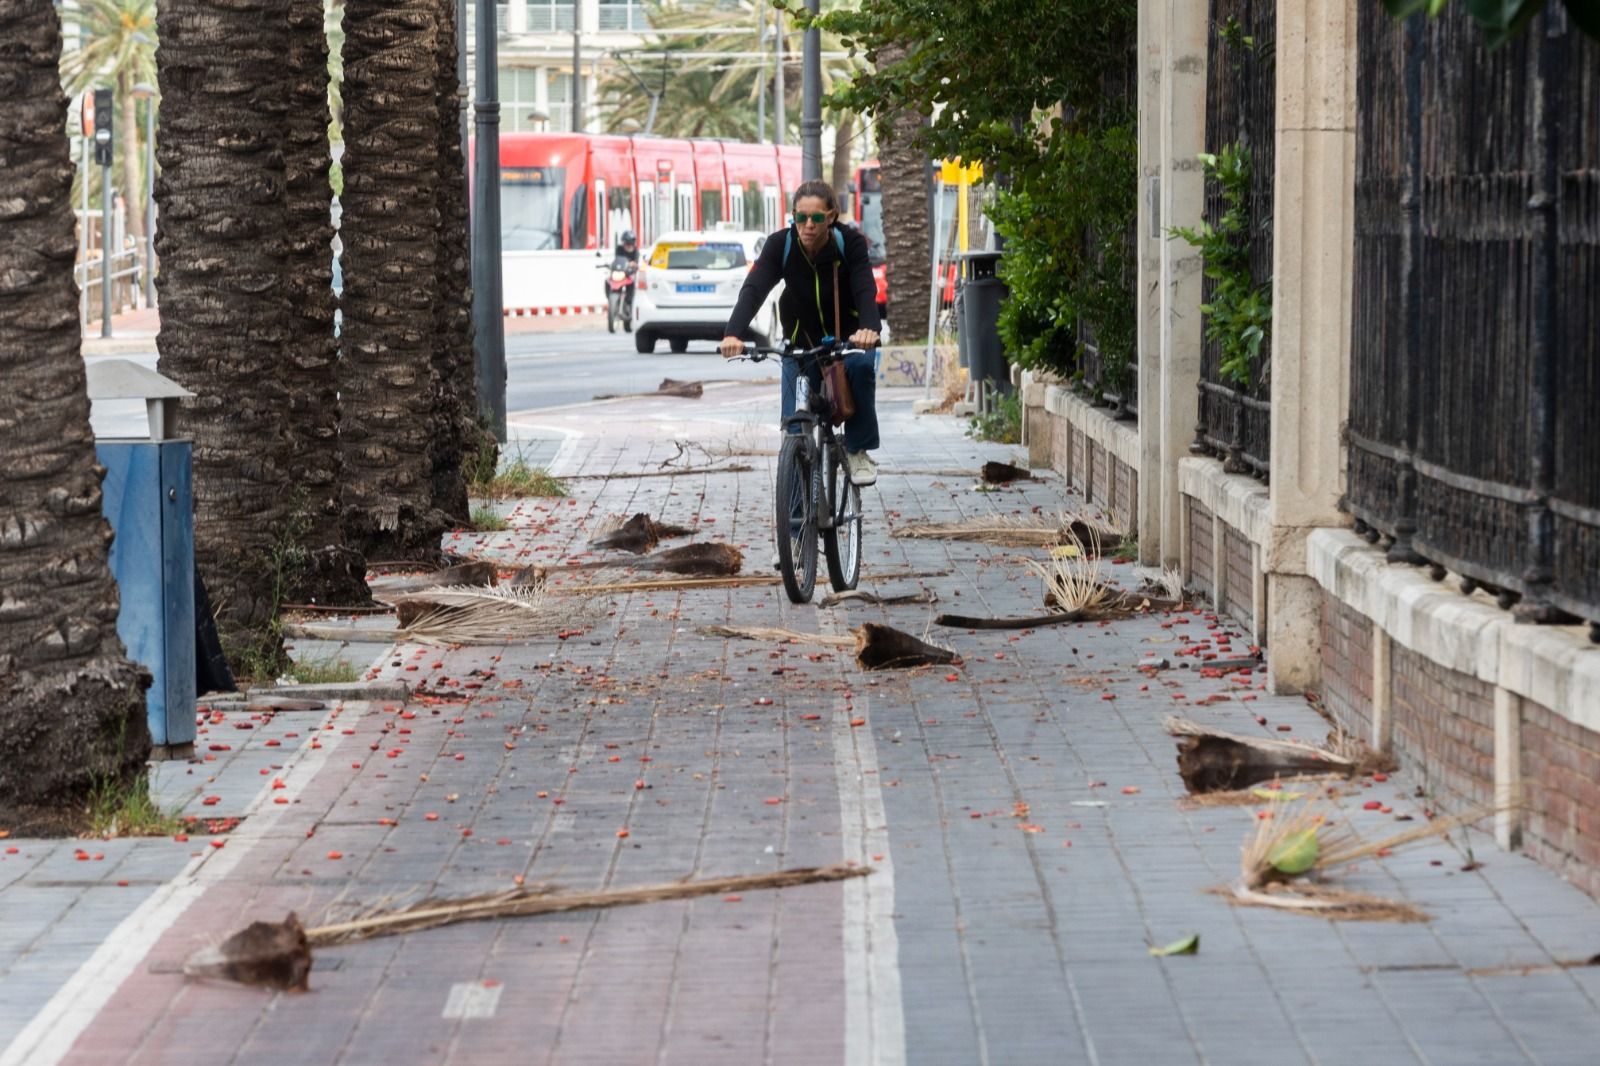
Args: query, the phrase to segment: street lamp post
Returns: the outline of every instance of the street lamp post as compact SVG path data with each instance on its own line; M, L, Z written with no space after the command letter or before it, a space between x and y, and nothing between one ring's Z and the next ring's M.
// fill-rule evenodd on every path
M572 129L574 133L582 133L584 128L583 115L583 87L581 73L581 26L582 0L573 0L573 46L572 103Z
M757 44L760 55L758 71L758 143L765 143L767 139L766 132L766 43L767 39L764 0L758 0L757 9L757 29L758 37Z
M154 261L153 244L155 229L155 204L153 192L154 174L154 117L158 90L147 83L139 83L131 89L133 96L146 100L145 133L145 205L144 270L143 285L145 308L154 306Z
M778 145L785 144L785 110L784 89L785 83L784 64L783 15L782 9L774 9L775 27L775 55L776 65L774 96L774 143Z
M112 337L111 307L112 241L113 207L111 177L113 161L113 131L114 95L110 87L94 90L94 107L95 125L93 139L96 160L102 168L101 295L101 337L108 338Z
M500 108L498 100L496 7L492 0L479 0L476 4L476 147L473 170L472 253L473 309L476 338L475 364L479 416L486 421L499 441L506 441L506 369L503 327L499 142Z

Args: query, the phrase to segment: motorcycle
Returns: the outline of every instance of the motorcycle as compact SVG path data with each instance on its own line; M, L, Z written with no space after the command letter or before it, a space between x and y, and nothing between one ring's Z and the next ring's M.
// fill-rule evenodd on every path
M616 323L620 318L625 332L632 332L632 319L637 263L622 256L616 256L610 265L606 282L607 296L607 332L616 332Z

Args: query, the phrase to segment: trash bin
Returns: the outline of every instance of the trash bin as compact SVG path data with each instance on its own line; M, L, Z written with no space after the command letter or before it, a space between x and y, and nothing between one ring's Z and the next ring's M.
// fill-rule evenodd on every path
M148 422L149 439L101 438L96 441L97 460L107 471L102 487L102 509L115 534L109 562L121 596L117 630L130 658L148 668L155 681L146 694L147 716L156 758L188 755L196 738L196 649L192 469L192 441L172 438L179 399L192 394L153 370L127 360L105 360L88 364L88 395L92 401L144 400Z
M991 251L967 253L964 257L967 279L963 288L963 333L966 339L968 365L974 382L987 384L989 392L1008 394L1012 391L1011 375L998 332L998 316L1001 304L1008 292L1007 286L997 277L997 269L1002 253Z

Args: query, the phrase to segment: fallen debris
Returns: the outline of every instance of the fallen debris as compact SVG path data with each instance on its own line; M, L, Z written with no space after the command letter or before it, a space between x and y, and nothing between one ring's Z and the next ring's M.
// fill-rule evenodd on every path
M725 577L691 577L648 579L618 582L580 583L557 587L552 586L549 591L556 595L591 595L607 593L621 593L766 586L782 584L778 574L756 574Z
M394 639L436 644L470 644L495 643L560 634L593 623L595 612L586 605L567 600L557 601L541 588L505 588L487 589L433 589L395 602L398 627Z
M1031 471L1006 463L995 461L988 461L983 464L980 473L982 481L987 484L1009 484L1018 480L1033 480Z
M196 952L184 963L183 973L189 977L222 979L244 984L297 992L307 991L312 959L307 933L294 913L290 912L281 923L255 922L216 945Z
M595 401L612 399L662 396L699 399L703 397L704 387L701 381L684 382L668 378L663 380L654 392L620 394L600 394L593 397Z
M856 642L854 637L829 635L779 628L729 626L723 625L711 625L700 630L706 635L740 639L786 643L806 643L840 647L852 647Z
M889 626L869 622L854 630L857 662L865 670L900 669L926 665L955 663L958 657L954 651L933 645Z
M256 922L214 947L197 952L184 964L184 973L196 977L216 977L264 987L304 991L313 947L352 943L384 936L405 934L457 923L604 908L846 880L871 874L873 867L837 864L829 866L783 870L771 873L675 882L593 892L557 892L542 884L457 899L427 899L405 907L375 910L348 921L304 929L293 912L281 923Z
M1337 735L1329 746L1319 747L1303 742L1246 736L1206 728L1188 719L1170 715L1165 722L1166 731L1179 738L1178 766L1185 785L1192 794L1245 788L1266 781L1299 775L1336 773L1346 776L1392 769L1392 760L1343 735Z
M1100 544L1116 537L1115 531L1078 516L1062 513L1052 521L994 515L952 523L913 523L898 527L892 535L898 538L961 540L1006 547L1050 547L1075 541L1092 546L1097 553Z
M646 513L641 512L624 521L619 518L602 524L595 537L589 541L589 547L597 549L618 549L640 554L652 551L662 539L689 535L692 531L682 526L668 525L656 522Z
M946 614L935 616L934 624L947 627L982 630L999 630L1033 628L1083 621L1090 616L1080 610L1032 617L1002 618L985 618Z
M617 472L563 475L563 480L571 481L582 480L617 480L662 477L674 477L700 474L741 473L752 471L756 468L749 464L734 463L726 465L715 465L646 471Z
M938 602L937 594L932 589L923 589L913 593L885 595L858 589L853 589L840 592L829 592L820 599L818 607L829 608L848 602L859 602L870 605L889 606L912 604L930 604Z

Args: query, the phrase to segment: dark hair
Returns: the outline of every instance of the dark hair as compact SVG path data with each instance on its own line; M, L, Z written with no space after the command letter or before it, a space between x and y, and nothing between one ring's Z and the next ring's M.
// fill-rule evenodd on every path
M796 209L799 199L807 197L815 197L823 200L828 210L837 214L841 209L836 195L830 184L818 179L803 182L794 192L792 200L791 209Z

